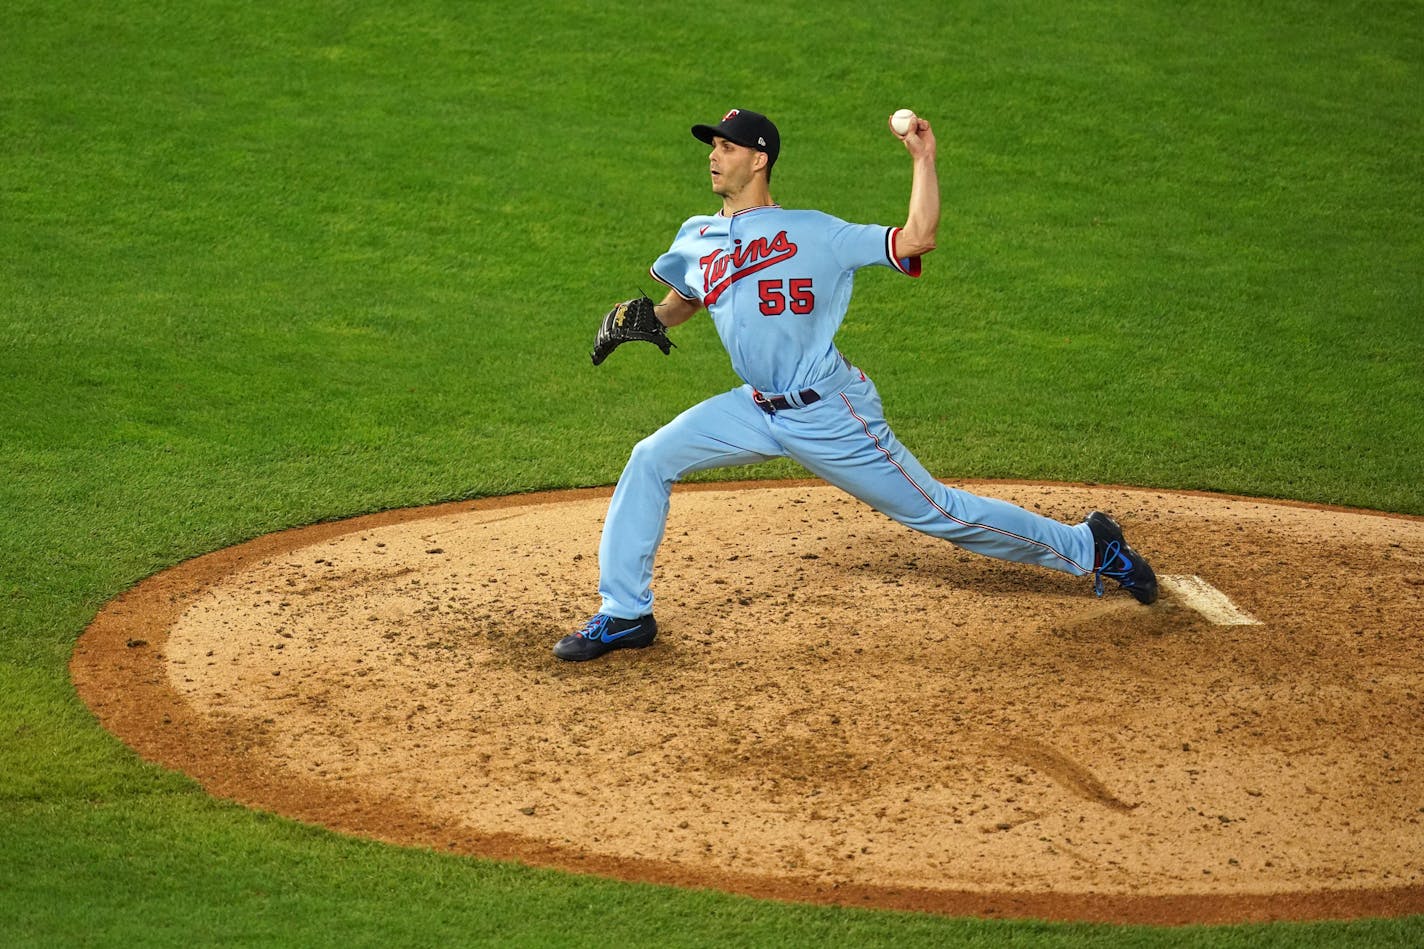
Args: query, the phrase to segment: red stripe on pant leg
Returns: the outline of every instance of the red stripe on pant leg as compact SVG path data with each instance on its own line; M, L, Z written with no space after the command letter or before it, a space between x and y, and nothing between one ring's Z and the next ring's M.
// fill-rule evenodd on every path
M926 501L933 508L948 520L964 526L993 532L1026 544L1044 549L1056 557L1080 570L1083 568L1061 552L1042 542L1030 539L990 525L971 523L955 517L939 505L904 469L883 445L878 437L870 429L867 421L856 412L847 395L843 392L840 396L853 417L860 423L867 436L873 441L876 449L889 461Z

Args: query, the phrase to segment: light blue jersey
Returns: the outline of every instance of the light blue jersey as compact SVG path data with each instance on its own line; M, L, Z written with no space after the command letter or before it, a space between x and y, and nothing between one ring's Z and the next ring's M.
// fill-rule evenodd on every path
M881 265L918 277L920 260L895 258L897 228L849 224L825 213L764 206L733 214L692 217L683 225L669 250L652 265L651 274L683 298L706 306L743 385L692 406L635 446L611 500L599 546L601 613L621 620L651 615L654 558L663 538L674 482L695 471L790 457L812 473L911 528L985 555L1082 575L1094 569L1094 539L1087 524L1069 526L1006 502L951 488L936 480L897 439L887 424L876 385L838 351L833 340L848 310L856 270Z
M670 248L650 267L651 275L687 300L706 305L738 376L763 393L795 393L824 382L843 370L843 361L833 342L850 304L855 272L865 266L886 266L916 277L920 271L919 258L895 259L894 242L899 228L849 224L823 212L766 206L727 215L697 215L684 223Z

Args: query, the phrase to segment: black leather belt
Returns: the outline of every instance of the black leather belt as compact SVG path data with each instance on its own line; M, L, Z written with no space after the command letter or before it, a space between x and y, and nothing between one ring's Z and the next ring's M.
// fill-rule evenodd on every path
M773 396L769 397L754 389L753 398L756 405L765 412L770 415L779 410L786 410L799 407L783 396ZM805 389L796 394L803 408L821 400L821 396L813 389Z

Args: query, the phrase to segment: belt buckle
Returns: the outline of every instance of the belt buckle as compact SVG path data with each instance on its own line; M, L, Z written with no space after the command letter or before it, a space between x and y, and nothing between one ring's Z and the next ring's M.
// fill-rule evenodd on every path
M758 390L753 389L753 402L764 412L769 415L774 415L777 409L766 396Z

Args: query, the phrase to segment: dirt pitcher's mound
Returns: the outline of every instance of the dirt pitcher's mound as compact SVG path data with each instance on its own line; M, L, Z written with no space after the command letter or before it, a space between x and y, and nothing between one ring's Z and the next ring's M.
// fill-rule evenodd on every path
M531 496L379 516L274 535L161 573L108 606L81 640L72 668L81 693L107 725L147 756L191 773L217 794L346 831L629 878L719 887L780 897L985 914L1178 922L1424 912L1424 521L1232 498L1131 490L994 483L972 488L1072 522L1096 507L1114 512L1165 580L1162 601L1146 609L1120 590L1095 599L1089 580L985 559L911 532L819 482L680 488L659 560L656 645L577 665L555 661L549 647L597 608L597 547L607 491Z

